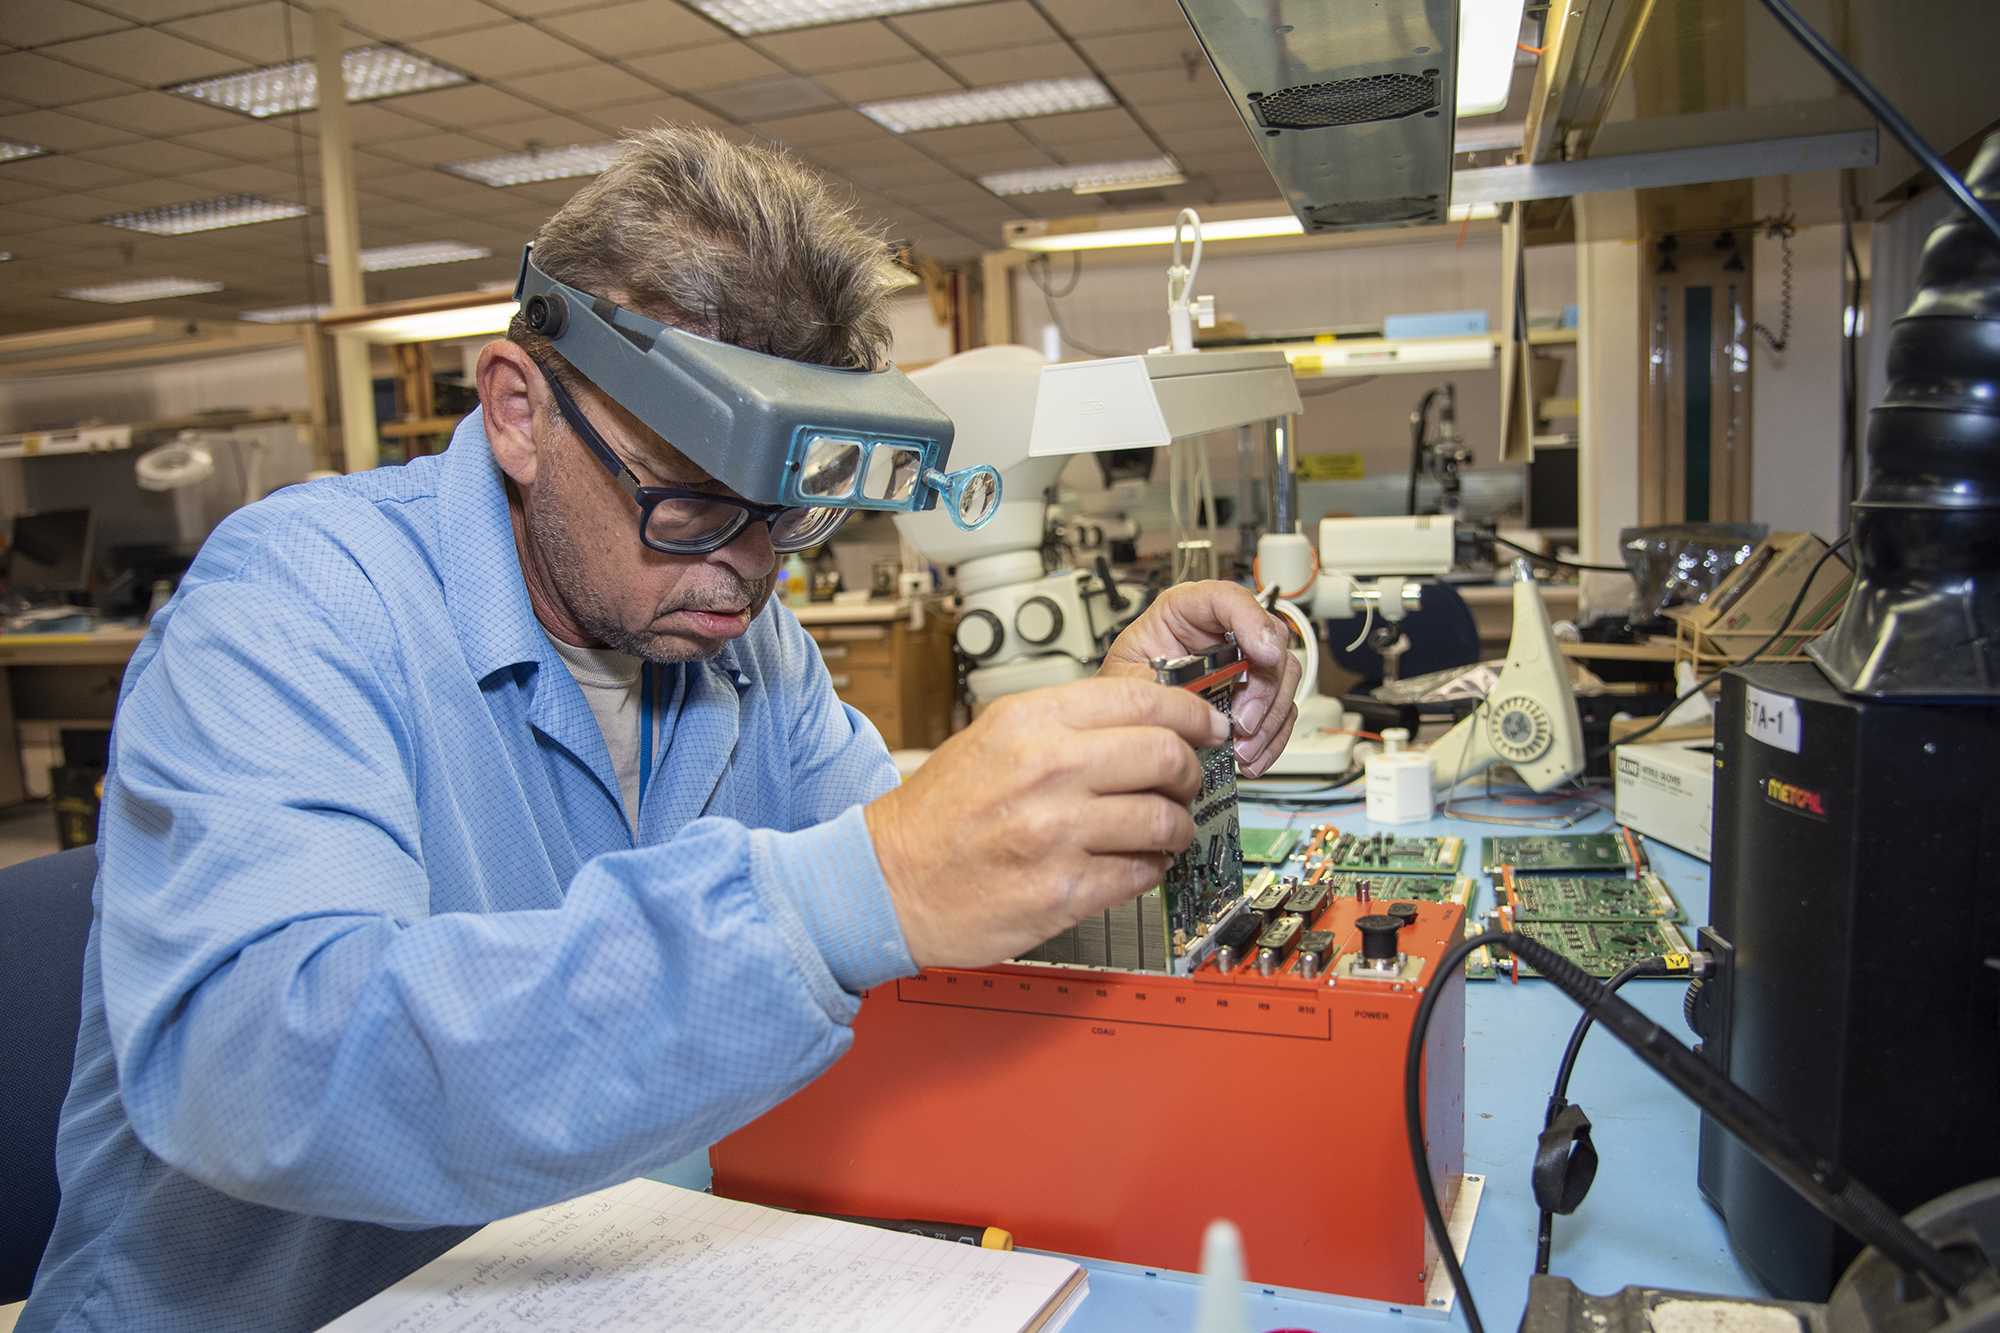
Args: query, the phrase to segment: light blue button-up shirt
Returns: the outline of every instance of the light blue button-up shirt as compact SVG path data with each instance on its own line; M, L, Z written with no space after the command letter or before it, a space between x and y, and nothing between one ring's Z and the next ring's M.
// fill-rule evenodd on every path
M475 412L442 457L284 490L219 526L126 671L103 804L97 920L87 951L81 1036L58 1149L62 1209L21 1329L311 1330L452 1246L479 1224L654 1171L742 1125L825 1070L848 1046L856 991L913 970L859 808L897 781L878 734L835 698L822 660L789 611L773 605L715 659L669 669L673 696L634 842L602 735L579 689L540 631L525 593L500 475Z

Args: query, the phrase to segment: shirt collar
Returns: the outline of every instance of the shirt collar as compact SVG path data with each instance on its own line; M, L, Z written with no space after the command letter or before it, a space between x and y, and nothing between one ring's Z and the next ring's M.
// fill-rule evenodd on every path
M462 419L442 460L439 484L441 574L448 611L469 666L477 680L520 663L539 663L553 657L531 605L517 552L502 471L493 455L483 427L483 413L477 409Z

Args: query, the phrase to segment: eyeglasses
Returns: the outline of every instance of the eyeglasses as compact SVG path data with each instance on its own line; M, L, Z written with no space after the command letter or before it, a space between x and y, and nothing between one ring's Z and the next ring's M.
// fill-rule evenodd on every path
M556 400L559 414L640 508L639 539L650 549L677 555L709 554L729 544L752 520L767 523L774 552L788 554L819 546L831 538L854 510L846 508L767 505L685 488L644 486L599 434L561 381L544 365L536 361Z

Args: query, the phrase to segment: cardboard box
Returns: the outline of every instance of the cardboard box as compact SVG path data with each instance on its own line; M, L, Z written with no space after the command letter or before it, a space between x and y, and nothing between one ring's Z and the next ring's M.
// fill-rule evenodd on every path
M1714 799L1714 744L1711 738L1616 747L1614 758L1616 817L1618 822L1706 861L1711 860L1711 835Z
M1677 622L1677 651L1705 673L1744 658L1778 630L1808 574L1828 548L1826 543L1813 533L1773 533L1757 546L1748 560L1725 577L1702 605L1670 608L1666 614ZM1805 645L1831 626L1843 609L1852 583L1852 572L1838 556L1821 567L1788 630L1759 660L1771 661L1799 660Z

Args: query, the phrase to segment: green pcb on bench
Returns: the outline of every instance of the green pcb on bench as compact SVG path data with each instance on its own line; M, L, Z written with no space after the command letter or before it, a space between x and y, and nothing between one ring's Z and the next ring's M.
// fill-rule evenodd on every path
M1685 914L1659 877L1648 872L1635 880L1623 874L1577 875L1538 874L1513 876L1503 890L1516 923L1565 921L1588 922L1614 922L1656 920L1685 921Z

